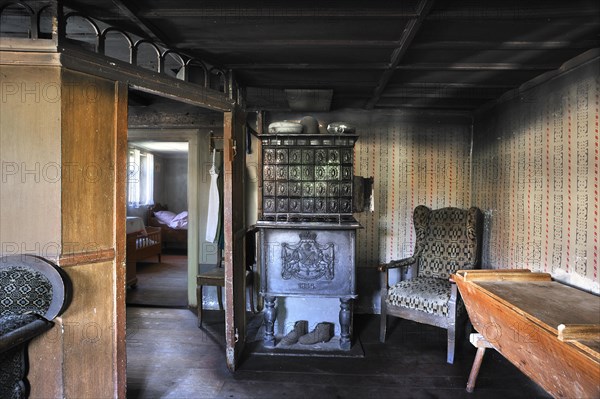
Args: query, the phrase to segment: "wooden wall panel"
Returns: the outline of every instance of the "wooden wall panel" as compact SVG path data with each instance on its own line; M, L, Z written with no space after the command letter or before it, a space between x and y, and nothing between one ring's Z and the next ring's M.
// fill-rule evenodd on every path
M473 202L486 211L486 237L483 254L485 265L494 268L526 268L552 273L573 284L588 289L598 290L599 172L599 148L598 127L600 86L598 72L600 61L596 59L565 73L549 82L520 93L513 98L476 117L473 156Z
M113 224L115 235L116 266L114 270L115 288L115 316L113 332L115 343L114 348L114 396L119 398L126 397L126 372L127 362L126 339L126 241L126 229L125 225L126 213L126 188L128 155L127 142L128 88L125 83L117 83L116 88L114 108L115 112L115 130L113 135L115 144L115 179L116 183L114 200L115 212Z
M115 91L114 82L63 69L63 87L66 92L62 101L62 166L68 173L62 179L62 191L63 253L95 252L114 247L115 242L113 221L115 212L114 208L115 162L114 154L115 148Z
M33 339L28 346L29 368L29 372L27 377L31 385L30 399L64 398L63 375L63 370L62 366L63 362L64 335L65 327L62 317L59 317L54 320L54 325L51 330Z
M24 253L43 256L55 260L60 252L60 208L61 154L60 145L61 101L60 72L59 67L50 67L14 66L2 65L0 69L0 161L0 255Z
M119 93L114 82L63 69L62 132L61 141L63 169L68 170L62 180L62 244L61 265L72 279L74 290L73 302L63 316L64 330L63 366L64 396L68 398L91 397L112 397L124 392L124 385L119 388L118 381L125 376L124 319L124 285L123 281L124 231L124 170L117 170L116 165L124 166L124 158L118 158L117 148L124 149L126 133L126 110L126 93ZM117 189L117 181L122 185Z
M64 394L66 398L110 398L115 396L113 359L114 353L114 310L112 305L115 295L114 262L105 262L80 265L64 268L73 282L74 294L72 304L63 315L64 335L63 354L64 358L63 373Z

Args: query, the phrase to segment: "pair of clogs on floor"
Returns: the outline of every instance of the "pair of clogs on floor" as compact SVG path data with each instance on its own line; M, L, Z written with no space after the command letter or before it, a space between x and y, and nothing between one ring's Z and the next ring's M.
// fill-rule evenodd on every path
M324 322L318 323L312 332L308 332L308 321L304 320L300 320L295 322L293 330L286 335L284 337L281 342L284 345L291 345L297 343L305 345L310 345L318 343L328 342L333 336L333 323Z

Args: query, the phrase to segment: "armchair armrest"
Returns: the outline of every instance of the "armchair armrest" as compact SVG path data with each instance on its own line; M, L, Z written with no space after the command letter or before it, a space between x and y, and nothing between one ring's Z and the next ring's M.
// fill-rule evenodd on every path
M25 343L51 328L54 323L42 317L35 314L24 314L22 315L12 315L0 317L2 323L2 327L0 330L0 354L16 347L21 344Z
M394 260L386 264L383 264L378 267L378 271L384 272L390 269L394 268L398 268L407 267L416 263L417 259L415 256L399 260Z
M389 287L388 274L389 276L388 270L395 268L402 268L410 266L416 263L417 257L414 256L407 258L399 260L394 260L386 264L381 264L378 268L379 271L382 272L381 278L381 282L382 296L386 294L387 290Z

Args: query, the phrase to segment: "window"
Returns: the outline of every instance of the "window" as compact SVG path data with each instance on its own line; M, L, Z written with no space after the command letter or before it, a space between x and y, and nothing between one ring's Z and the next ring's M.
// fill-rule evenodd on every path
M128 171L128 206L137 207L141 205L153 205L154 178L154 158L153 154L140 151L139 149L129 148Z

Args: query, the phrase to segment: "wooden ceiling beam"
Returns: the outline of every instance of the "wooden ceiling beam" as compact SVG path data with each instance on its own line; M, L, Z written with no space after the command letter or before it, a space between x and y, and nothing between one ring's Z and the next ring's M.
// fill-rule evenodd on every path
M393 90L387 89L382 93L381 98L391 98L398 99L403 98L407 99L412 98L422 98L443 99L447 98L468 99L493 99L498 97L510 89L416 89L394 89Z
M393 48L400 46L400 40L362 40L298 39L274 39L256 40L252 42L252 46L241 40L236 41L208 40L204 39L200 41L194 40L181 41L173 44L181 48L192 48L196 47L202 50L250 50L254 48L284 49L295 48ZM558 40L550 41L430 41L422 43L413 43L409 49L413 50L532 50L586 49L600 46L600 40L563 41Z
M139 11L132 8L128 0L112 0L113 3L125 17L133 22L138 28L142 30L147 37L156 43L169 48L169 42L164 34L154 26L148 24L143 21L138 17Z
M315 82L314 80L306 81L301 81L297 79L283 80L273 79L269 81L253 80L251 76L247 78L243 80L247 83L247 87L255 87L275 89L286 89L292 87L301 89L302 88L320 88L318 87L335 88L341 87L353 89L355 88L366 91L374 86L372 81L337 81L333 79L321 80Z
M382 101L377 104L376 108L381 109L403 108L426 109L435 109L458 110L473 110L478 108L482 104L486 101L469 100L461 99L463 100L455 99L443 99L443 101L439 99L435 100L425 99L428 101L415 101L414 99L410 99L410 101Z
M562 7L558 7L549 5L533 6L529 6L525 3L521 6L517 7L505 6L491 7L487 5L482 5L486 3L481 1L482 6L478 7L473 3L469 3L471 7L462 9L444 9L436 10L430 14L428 20L444 20L455 19L480 20L484 19L497 20L503 19L508 20L533 19L552 19L579 18L588 20L593 16L598 15L599 7L585 7L577 6L569 2L564 2Z
M400 45L393 51L389 65L381 77L379 83L375 89L372 98L366 103L366 109L372 109L379 99L382 93L394 74L396 68L405 54L418 31L434 4L434 0L421 0L417 6L417 17L408 22L400 39Z
M476 71L499 70L505 70L509 71L518 70L538 70L542 71L556 69L560 65L550 64L533 64L509 62L493 63L467 63L423 63L405 64L396 66L395 70L435 70L458 71Z
M140 29L146 34L148 39L150 39L157 44L161 45L168 49L175 50L179 53L190 58L196 58L195 56L191 55L187 52L181 50L173 44L169 38L158 28L149 22L143 20L138 16L141 14L139 10L131 6L131 0L112 0L113 4L130 20ZM212 60L202 57L202 60L213 65L217 64Z
M505 62L503 63L420 63L396 65L391 69L389 64L385 63L330 63L326 64L310 63L272 63L228 64L225 66L234 70L384 70L393 72L397 70L436 70L459 71L503 70L550 70L559 67L553 64L533 64ZM377 94L381 94L391 77L381 80L379 86L383 88Z
M237 18L241 19L256 18L272 19L291 18L370 18L415 18L417 15L414 10L410 10L405 7L384 9L369 7L342 8L340 7L290 7L286 6L276 7L258 7L252 8L234 7L228 8L226 6L215 8L204 7L192 8L156 8L138 12L140 17L149 19L162 18Z
M298 81L290 81L284 82L278 81L270 83L266 83L261 81L249 81L248 86L265 90L283 90L288 89L291 87L295 89L333 89L336 94L340 93L342 94L356 91L361 92L363 97L368 97L371 92L370 87L371 89L374 83L366 84L359 83L351 86L347 83L326 82L322 83L308 82L299 83Z
M308 48L318 47L331 48L346 48L350 47L363 48L371 48L375 47L384 48L391 48L399 46L399 41L393 40L337 40L325 39L321 40L317 39L277 39L253 40L251 45L240 37L240 40L234 41L225 41L221 39L213 40L187 40L176 43L177 46L184 48L191 48L196 47L203 50L210 50L214 49L225 50L247 50L267 48L271 49Z
M373 70L386 69L389 65L386 63L330 63L326 64L308 63L252 63L250 64L227 64L226 67L235 70Z
M583 40L579 41L557 40L551 40L547 41L499 41L495 42L491 41L431 41L420 43L413 43L410 50L434 50L438 49L443 50L454 49L463 50L550 50L573 49L577 49L581 48L586 49L600 46L600 40Z
M448 89L507 89L514 88L516 85L506 84L492 84L481 82L482 83L444 82L405 82L401 84L392 84L388 85L388 90L398 90L406 88L441 89L441 88Z

